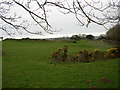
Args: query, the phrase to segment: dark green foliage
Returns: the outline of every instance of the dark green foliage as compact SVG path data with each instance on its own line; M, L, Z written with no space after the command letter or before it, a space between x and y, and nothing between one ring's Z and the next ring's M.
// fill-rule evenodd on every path
M107 39L105 38L107 37L103 34L101 34L98 39L99 40Z
M86 38L92 40L94 39L94 36L92 35L87 35Z
M74 40L71 42L75 43L78 41Z
M81 38L81 37L77 35L74 35L70 38L73 40L80 40Z
M116 47L118 50L118 54L117 54L119 58L120 56L120 45Z
M76 43L78 39L79 41L81 38L81 37L77 35L73 35L70 39L74 41L71 42Z
M109 40L120 41L120 25L116 25L112 27L106 34L106 38Z

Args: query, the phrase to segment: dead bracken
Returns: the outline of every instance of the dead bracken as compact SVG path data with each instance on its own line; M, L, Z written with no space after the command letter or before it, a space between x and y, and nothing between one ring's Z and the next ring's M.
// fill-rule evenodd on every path
M103 83L108 83L112 81L108 78L101 78L99 81Z

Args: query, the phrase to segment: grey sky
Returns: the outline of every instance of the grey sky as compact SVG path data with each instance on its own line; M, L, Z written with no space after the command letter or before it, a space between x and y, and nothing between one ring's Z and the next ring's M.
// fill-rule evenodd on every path
M14 11L18 12L17 13L22 15L24 19L28 20L31 25L29 28L29 30L34 31L32 30L37 30L35 31L39 30L43 32L43 36L39 35L35 35L25 34L23 32L23 35L16 34L13 36L11 37L18 37L16 38L20 37L18 38L24 37L39 38L47 38L59 36L67 36L75 34L90 34L97 35L104 34L108 31L106 29L101 26L97 25L92 23L93 24L90 24L88 28L84 26L80 26L74 15L70 14L65 15L59 12L56 8L52 8L52 10L53 11L49 12L49 17L48 19L50 23L53 27L54 28L56 28L56 30L62 30L58 32L56 32L52 35L47 33L38 26L36 26L32 25L34 21L31 19L30 18L29 14L24 11L24 10L19 7L15 6L16 7L12 8L12 12L11 13ZM2 32L2 36L5 37L10 37L4 32Z

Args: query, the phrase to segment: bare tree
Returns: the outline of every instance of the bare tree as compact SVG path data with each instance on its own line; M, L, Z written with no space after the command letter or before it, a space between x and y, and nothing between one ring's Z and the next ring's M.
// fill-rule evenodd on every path
M17 5L24 9L27 13L28 12L32 19L46 32L51 34L54 32L56 32L56 30L53 30L53 28L51 24L49 23L48 18L48 13L51 9L48 7L54 7L58 8L59 11L65 14L69 14L70 13L74 14L79 23L79 25L88 27L90 23L95 23L104 27L105 27L106 24L111 23L117 23L120 17L119 18L118 12L118 8L120 8L120 5L118 4L119 0L110 0L105 3L100 0L63 0L1 0L0 3L0 18L5 24L2 23L0 26L0 29L4 31L9 35L11 35L11 34L8 30L10 27L14 29L20 34L19 29L22 29L27 32L33 34L38 34L42 35L41 31L36 32L32 32L27 29L28 26L29 28L29 24L26 23L28 22L23 20L21 23L16 23L16 21L22 18L22 17L17 14L14 11L14 15L12 16L9 14L7 13L10 13L11 7L14 7L14 5ZM35 5L35 7L31 7L34 5ZM12 34L14 34L13 32Z

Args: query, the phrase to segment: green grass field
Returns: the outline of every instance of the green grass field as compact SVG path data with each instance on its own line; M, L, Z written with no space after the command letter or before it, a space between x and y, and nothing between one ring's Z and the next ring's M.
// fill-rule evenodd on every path
M68 53L71 54L79 52L81 50L85 50L83 49L90 50L99 49L103 51L108 50L106 49L110 48L114 46L112 45L98 41L82 40L76 43L72 43L69 41L22 41L8 40L2 42L2 49L5 54L3 55L2 60L2 87L5 88L87 88L91 86L93 86L99 88L118 88L118 62L119 58L115 59L108 60L102 61L98 61L90 63L86 63L62 62L55 62L51 59L51 55L53 51L54 51L58 48L62 47L66 44L67 44L69 49ZM100 78L101 80L102 78L106 78L110 79L110 82L100 82Z

